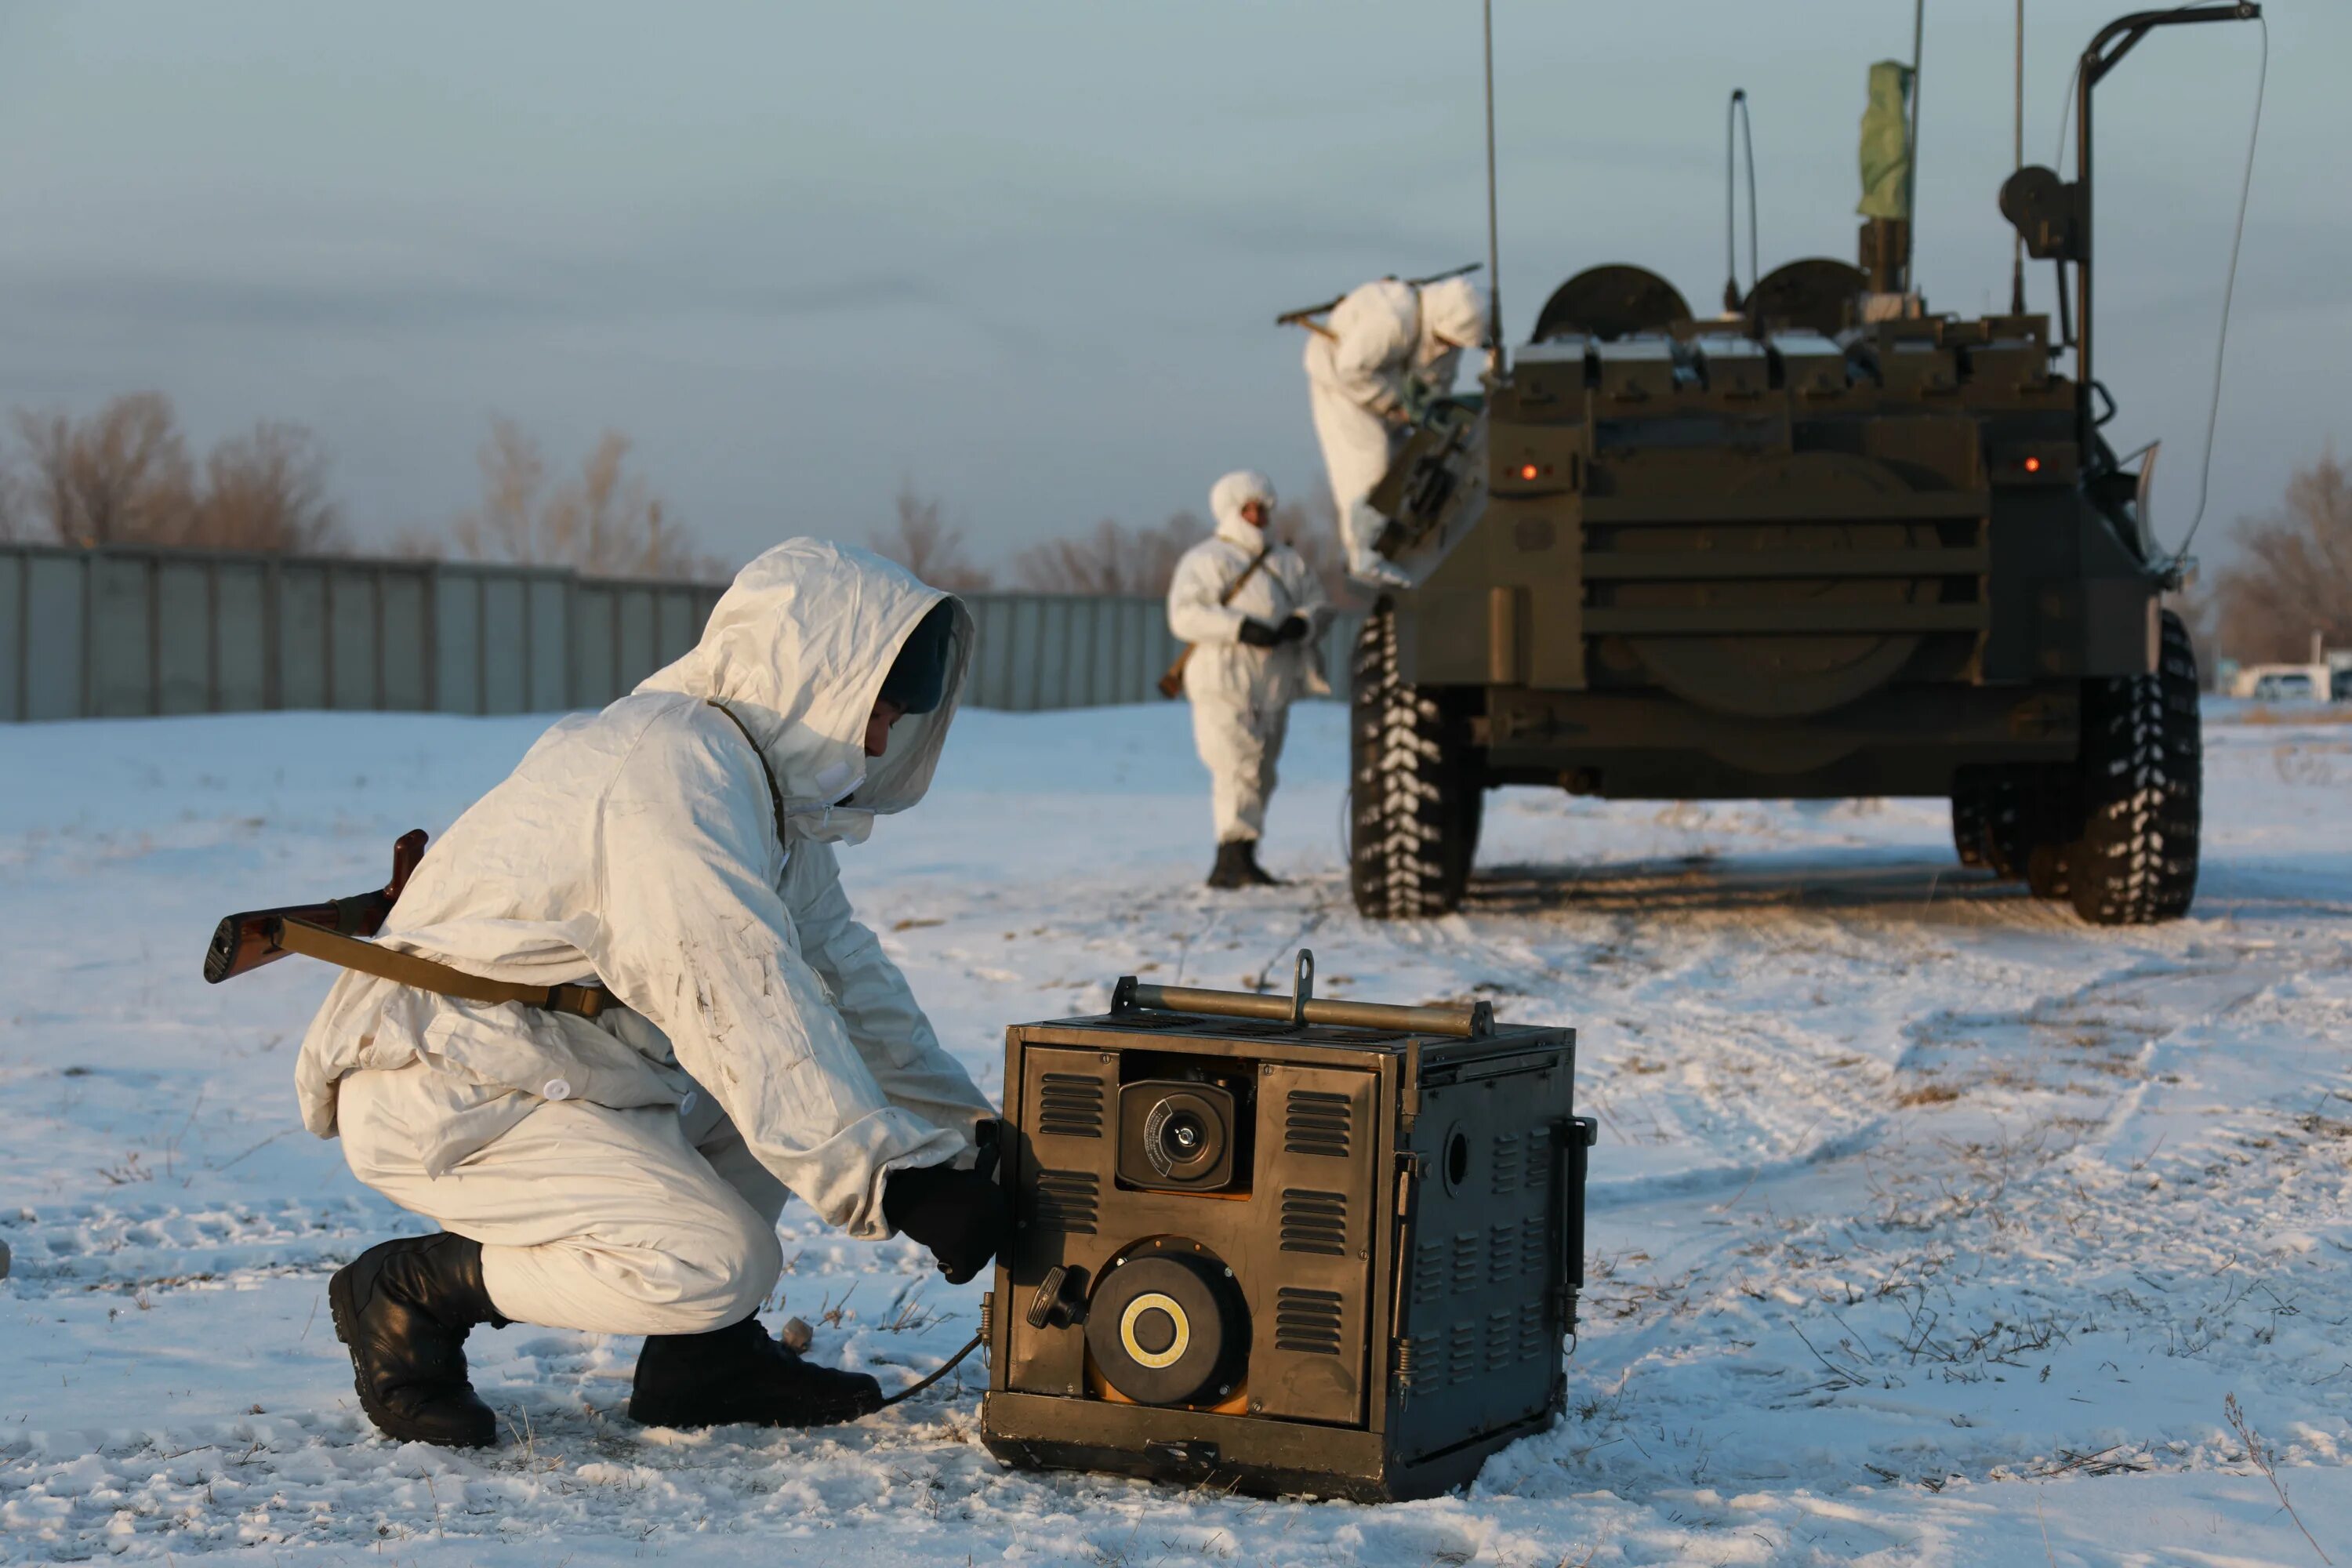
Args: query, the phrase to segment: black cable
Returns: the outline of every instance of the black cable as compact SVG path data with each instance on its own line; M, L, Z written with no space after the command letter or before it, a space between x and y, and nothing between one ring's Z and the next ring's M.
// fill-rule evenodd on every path
M1738 285L1736 255L1738 166L1737 157L1744 131L1750 219L1750 291L1759 279L1757 201L1752 126L1749 105L1744 89L1734 89L1727 103L1726 179L1726 232L1727 274L1725 310L1739 310L1743 296Z
M2062 112L2057 133L2057 142L2052 164L2053 170L2063 177L2068 142L2067 132L2076 95L2076 88L2081 74L2082 61L2079 55L2068 78L2062 104Z
M1725 292L1725 310L1729 310L1738 309L1739 297L1737 276L1736 247L1736 212L1737 184L1736 178L1737 114L1744 100L1744 89L1735 88L1727 101L1726 141L1726 247L1727 279Z
M2189 549L2206 512L2210 498L2210 473L2222 387L2226 342L2263 110L2266 96L2268 38L2266 16L2255 14L2261 37L2256 98L2228 268L2217 342L2204 450L2201 457L2198 504L2181 546L2172 559L2170 570L2176 574L2185 566ZM2068 128L2083 63L2078 56L2063 98L2053 165L2063 175ZM2185 0L2173 10L2188 10L2206 0ZM2064 291L2063 261L2060 265L2060 301L2063 313Z
M982 1344L982 1335L975 1334L972 1339L932 1373L906 1388L882 1401L880 1408L887 1408L910 1398L935 1384Z
M1761 280L1759 262L1759 211L1758 206L1752 124L1749 106L1743 93L1740 101L1740 115L1744 143L1750 222L1750 290Z
M2210 493L2210 467L2221 395L2228 331L2266 89L2268 52L2267 20L2258 13L2255 18L2262 34L2255 106L2250 133L2216 344L2211 393L2200 472L2197 509L2170 569L2176 574L2185 567L2189 548L2206 512Z

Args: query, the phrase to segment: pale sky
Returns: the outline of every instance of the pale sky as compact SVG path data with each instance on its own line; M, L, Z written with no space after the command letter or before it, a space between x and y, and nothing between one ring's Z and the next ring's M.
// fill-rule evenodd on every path
M362 543L451 518L477 493L473 455L493 411L516 416L569 464L608 426L632 437L641 469L711 551L740 559L792 532L860 539L885 519L902 479L941 498L983 561L1108 515L1140 523L1204 501L1220 472L1258 466L1295 494L1320 482L1295 334L1270 318L1371 277L1470 261L1485 251L1478 10L1474 3L425 5L0 3L0 406L89 408L117 391L163 389L200 443L268 416L316 428ZM1604 260L1651 266L1704 310L1721 296L1723 100L1744 85L1756 116L1764 262L1853 252L1856 129L1869 62L1910 52L1909 0L1499 1L1496 8L1504 304L1515 339L1562 278ZM2169 542L2188 519L2258 56L2253 25L2178 29L2146 42L2099 94L2100 372L2124 406L2116 444L2167 440L2157 528ZM2289 468L2352 432L2352 199L2346 196L2352 6L2328 0L2273 4L2270 94L2239 287L2204 555L2212 560L2233 517L2274 502ZM1919 271L1932 306L1971 313L2006 303L2010 237L1993 202L2011 161L2010 0L1929 0L1920 153ZM2072 58L2123 1L2028 0L2027 160L2050 160Z

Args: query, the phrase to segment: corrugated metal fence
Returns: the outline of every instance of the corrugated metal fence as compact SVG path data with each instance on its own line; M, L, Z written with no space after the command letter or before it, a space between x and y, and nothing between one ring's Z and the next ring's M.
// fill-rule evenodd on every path
M498 714L599 707L693 646L721 587L583 577L567 571L437 562L0 544L0 721L293 709L389 710ZM1157 700L1156 680L1177 651L1159 600L986 593L967 596L978 626L971 706L1031 710ZM1351 616L1331 629L1326 663L1339 681L1356 625Z

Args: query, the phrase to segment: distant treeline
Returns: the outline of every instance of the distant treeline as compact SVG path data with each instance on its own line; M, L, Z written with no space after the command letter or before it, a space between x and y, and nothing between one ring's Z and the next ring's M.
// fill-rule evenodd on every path
M15 413L10 440L0 442L0 539L42 540L81 546L142 544L278 552L337 552L352 545L341 510L331 493L329 453L315 433L298 424L267 421L194 458L167 395L143 391L117 397L86 416L60 410ZM394 554L569 566L598 575L708 581L729 574L729 564L699 552L689 531L670 521L646 482L627 469L628 440L614 431L603 435L573 477L551 480L538 443L515 422L497 416L476 458L483 484L480 503L439 529L405 529L390 542Z
M1164 596L1180 557L1211 532L1211 525L1190 510L1174 513L1158 526L1130 527L1105 519L1084 532L1028 547L1015 555L1003 577L967 558L961 531L945 524L940 501L906 486L898 494L893 524L869 537L870 548L906 565L926 582L961 593L1003 588L1058 595ZM1354 605L1327 495L1318 509L1288 502L1278 508L1269 526L1275 535L1296 547L1322 579L1335 604Z
M2309 657L2314 633L2330 648L2352 647L2352 477L2330 447L2315 461L2292 472L2280 504L2266 513L2239 519L2233 531L2237 550L2235 560L2189 595L2184 607L2205 656L2200 661L2210 675L2214 656L2227 656L2246 663L2302 661Z
M290 422L265 422L195 458L165 395L146 391L116 397L90 414L17 410L0 439L0 537L88 546L144 544L280 552L338 552L354 546L331 489L329 451L312 430ZM391 554L572 567L591 575L706 582L725 581L736 564L701 551L692 529L676 521L648 481L628 467L629 438L607 430L572 474L552 474L539 442L516 421L497 416L475 457L482 488L478 504L443 525L404 528L388 544ZM866 542L935 584L964 593L999 587L1063 595L1164 595L1179 556L1209 533L1209 525L1189 510L1141 528L1105 519L1084 531L1021 550L1002 571L972 562L939 501L908 484L898 492L892 517ZM1301 550L1343 603L1347 596L1328 500L1318 509L1287 504L1276 515L1274 531Z

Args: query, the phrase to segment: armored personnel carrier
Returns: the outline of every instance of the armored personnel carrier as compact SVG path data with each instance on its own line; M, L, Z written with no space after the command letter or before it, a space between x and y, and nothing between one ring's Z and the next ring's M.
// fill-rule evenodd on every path
M2233 5L2125 17L2093 43L2077 91L2079 177L2022 168L2000 193L2032 256L2057 263L2060 315L1935 316L1903 288L1901 234L1864 225L1862 268L1802 259L1763 277L1731 313L1701 320L1665 279L1634 267L1598 267L1566 281L1543 306L1530 341L1489 374L1484 397L1439 403L1411 436L1371 503L1391 521L1379 547L1412 584L1379 601L1363 629L1353 664L1351 883L1357 907L1371 918L1444 914L1464 899L1487 788L1536 784L1610 799L1946 796L1958 855L2105 925L2163 921L2187 911L2197 882L2200 773L2197 669L2184 626L2160 598L2180 577L2147 527L2146 468L2120 460L2101 432L2115 405L2090 371L2090 94L2098 79L2149 26L2252 14Z

